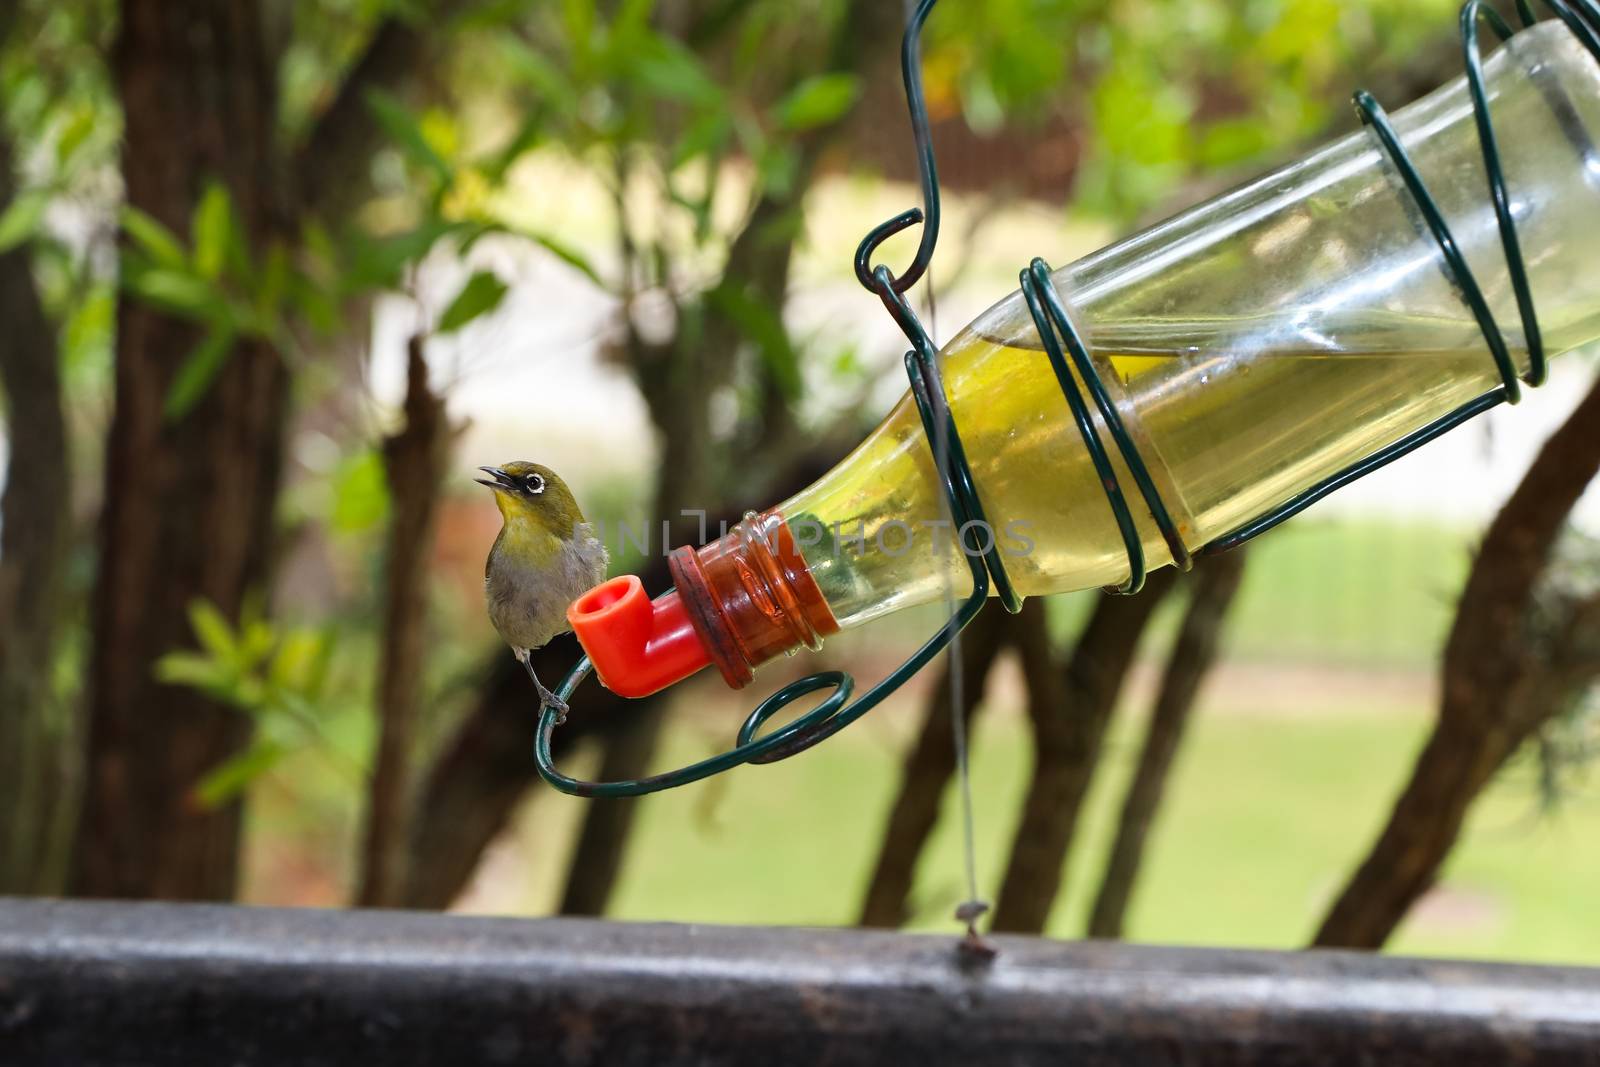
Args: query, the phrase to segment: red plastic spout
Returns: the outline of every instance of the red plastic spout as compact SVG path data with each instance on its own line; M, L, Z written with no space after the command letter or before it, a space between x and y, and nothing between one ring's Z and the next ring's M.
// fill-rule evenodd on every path
M566 614L603 684L618 695L633 698L650 695L714 662L727 684L737 690L751 681L755 668L779 655L802 647L821 648L822 638L840 629L781 514L775 510L751 515L722 538L697 550L687 546L673 550L668 561L676 588L651 602L637 576L613 578L578 597Z
M622 697L637 698L655 693L709 665L711 660L675 589L651 602L637 576L625 574L594 587L570 604L567 619L587 653L602 684Z

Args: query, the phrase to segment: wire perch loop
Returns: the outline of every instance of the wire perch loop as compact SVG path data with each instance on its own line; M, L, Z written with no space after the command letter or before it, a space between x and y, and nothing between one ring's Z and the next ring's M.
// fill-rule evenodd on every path
M1076 426L1098 473L1128 558L1127 578L1108 592L1131 594L1140 590L1148 570L1137 515L1122 487L1094 414L1131 477L1149 520L1160 534L1176 566L1187 569L1195 558L1232 549L1285 521L1335 490L1388 464L1496 405L1520 401L1523 384L1539 387L1547 378L1547 362L1484 84L1478 30L1483 23L1504 43L1514 35L1512 25L1481 0L1469 0L1460 11L1460 26L1466 77L1501 242L1528 352L1529 371L1520 378L1510 347L1447 223L1378 101L1363 89L1354 94L1354 105L1408 191L1455 285L1479 326L1499 374L1499 386L1302 492L1280 507L1194 550L1187 546L1100 376L1095 360L1053 283L1049 265L1037 258L1019 274L1022 293ZM754 708L737 733L735 748L697 763L648 778L601 783L578 780L560 773L551 758L551 736L558 720L553 709L543 709L536 738L536 759L541 776L566 793L592 797L636 796L692 782L743 764L776 762L805 750L859 719L935 658L982 609L992 589L1006 611L1017 612L1022 604L992 537L985 548L976 534L987 519L945 394L935 348L904 294L925 276L937 243L940 221L940 190L920 72L919 40L923 24L937 0L921 0L906 26L901 49L902 74L917 154L923 205L900 213L868 232L853 257L856 277L881 302L911 343L904 362L942 487L971 571L972 591L947 622L901 665L852 702L854 679L843 671L818 672L787 684ZM1600 0L1541 1L1600 62ZM920 223L923 235L911 263L899 276L871 259L886 239ZM765 735L759 731L800 697L832 689L815 707ZM592 668L584 656L557 688L567 701ZM1516 11L1524 29L1538 21L1530 0L1516 0Z

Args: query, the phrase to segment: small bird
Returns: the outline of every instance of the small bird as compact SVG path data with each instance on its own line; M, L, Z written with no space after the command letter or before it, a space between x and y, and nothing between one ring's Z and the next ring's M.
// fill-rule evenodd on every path
M568 709L565 703L541 683L530 661L530 652L570 629L565 613L573 600L604 579L608 563L607 551L582 513L567 484L547 466L517 460L498 467L479 467L493 479L474 479L492 490L504 522L487 558L485 578L487 609L492 623L531 677L544 707L553 707L563 719Z

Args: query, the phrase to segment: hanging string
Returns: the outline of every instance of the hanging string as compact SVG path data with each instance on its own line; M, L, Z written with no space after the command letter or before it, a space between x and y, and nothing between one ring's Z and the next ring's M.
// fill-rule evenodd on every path
M950 715L960 812L966 898L956 907L954 917L966 925L965 949L992 957L993 951L980 937L977 920L989 910L989 904L980 897L976 856L975 808L972 789L969 753L969 716L966 711L964 666L956 607L957 598L952 579L947 568L944 579L944 603L951 630L947 655L950 696ZM937 296L933 269L930 264L924 279L926 290L925 310L929 340L937 349ZM942 421L936 429L934 451L942 481L948 477L946 435ZM966 551L947 501L942 501L942 516L952 522L952 535L959 551Z
M949 627L948 662L951 725L959 796L966 898L956 909L954 918L966 924L968 944L981 944L976 922L988 909L988 904L979 897L976 857L974 808L968 751L968 717L965 712L965 679L956 607L957 599L952 579L947 569L944 573L944 603ZM930 262L924 276L926 331L929 341L936 351L939 347L937 321L937 295L933 269ZM948 437L942 420L936 429L933 449L942 484L949 479L947 463ZM952 536L959 551L964 549L949 502L941 497L942 517L951 522ZM905 26L910 29L918 14L919 0L903 0Z

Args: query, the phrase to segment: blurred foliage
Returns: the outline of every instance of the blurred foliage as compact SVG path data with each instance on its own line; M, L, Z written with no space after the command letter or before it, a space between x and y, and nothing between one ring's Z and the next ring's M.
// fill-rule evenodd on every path
M308 220L294 245L250 249L220 188L207 189L185 244L150 221L122 213L130 247L120 273L130 292L199 322L204 333L168 403L174 417L195 403L239 337L264 337L282 349L298 349L297 323L326 335L348 328L341 315L353 298L403 288L409 272L442 242L461 255L486 233L505 233L537 243L613 293L670 295L674 320L691 336L705 304L734 317L792 400L800 394L800 366L779 314L715 274L728 240L760 196L795 191L798 139L844 115L861 93L854 74L824 71L829 34L844 9L843 0L753 1L661 7L651 1L513 0L450 6L448 19L412 0L279 0L265 6L267 33L279 58L280 122L286 142L301 141L382 19L420 21L455 44L432 101L418 109L378 91L367 96L392 145L372 169L380 195L359 219ZM1449 2L1146 0L1114 5L1095 0L998 0L985 4L944 2L930 22L926 56L930 102L936 111L959 108L980 131L1060 113L1084 128L1085 151L1075 207L1130 218L1196 172L1255 161L1324 127L1350 86L1339 81L1354 68L1391 62L1449 28ZM116 22L115 0L20 0L17 29L0 63L5 118L29 180L0 216L0 249L32 239L69 362L105 364L113 307L105 207L115 202L114 168L119 122L104 63ZM636 251L631 263L604 270L565 236L518 227L509 178L517 163L550 151L595 168L617 186L619 225ZM478 273L450 301L438 325L450 333L496 308L497 279ZM90 229L45 225L48 206L75 201ZM772 224L771 240L791 239L800 231L798 214Z
M800 138L844 116L860 93L856 77L843 72L808 74L822 65L829 31L841 15L838 0L799 3L753 2L712 6L674 34L662 28L649 0L624 2L611 14L591 0L567 0L534 9L518 34L501 34L468 49L484 58L475 87L501 93L520 122L478 171L483 183L492 185L530 151L551 150L594 169L611 188L627 262L608 272L602 284L621 295L653 290L669 295L680 313L695 314L682 300L698 292L736 312L767 359L792 361L775 309L742 303L734 282L715 275L729 240L761 197L797 193ZM798 213L773 223L768 240L793 240L800 230Z
M329 494L325 504L325 518L332 533L348 536L372 536L378 533L389 514L390 496L382 457L377 448L368 448L349 454L343 458L327 483Z
M1064 114L1084 125L1085 155L1074 207L1127 220L1172 192L1180 181L1197 173L1261 161L1324 130L1366 70L1407 60L1426 42L1453 34L1455 0L1137 0L995 0L986 4L944 3L930 20L929 91L935 106L960 107L969 123L981 131L1050 113Z
M112 98L103 59L115 25L116 0L11 0L15 5L0 21L10 34L0 34L0 134L9 144L14 170L0 186L15 189L10 203L0 203L0 252L28 243L33 255L41 300L60 328L60 350L68 386L107 376L112 337L113 285L104 208L117 194L113 169L121 132L120 112Z
M285 305L297 290L303 297L315 291L313 281L293 274L288 252L281 244L272 244L263 255L253 252L226 187L210 181L193 210L188 248L162 223L130 205L121 209L122 228L127 237L118 273L123 289L143 302L202 325L203 338L181 366L169 390L164 411L169 419L181 418L200 400L240 338L260 338L284 347L289 339L284 319Z
M249 746L208 773L193 789L194 802L211 808L234 798L259 776L299 749L315 748L337 752L324 725L333 715L332 674L335 646L331 632L323 628L279 627L264 617L258 600L247 603L237 624L232 623L210 603L197 600L188 610L199 651L171 651L157 663L158 678L170 684L192 686L251 717L255 726ZM343 755L351 766L360 766L350 754Z
M314 118L329 104L345 72L349 70L381 21L391 13L414 20L425 17L425 10L409 0L273 0L265 6L269 24L263 29L272 36L279 62L278 73L280 131L289 142L302 141Z

